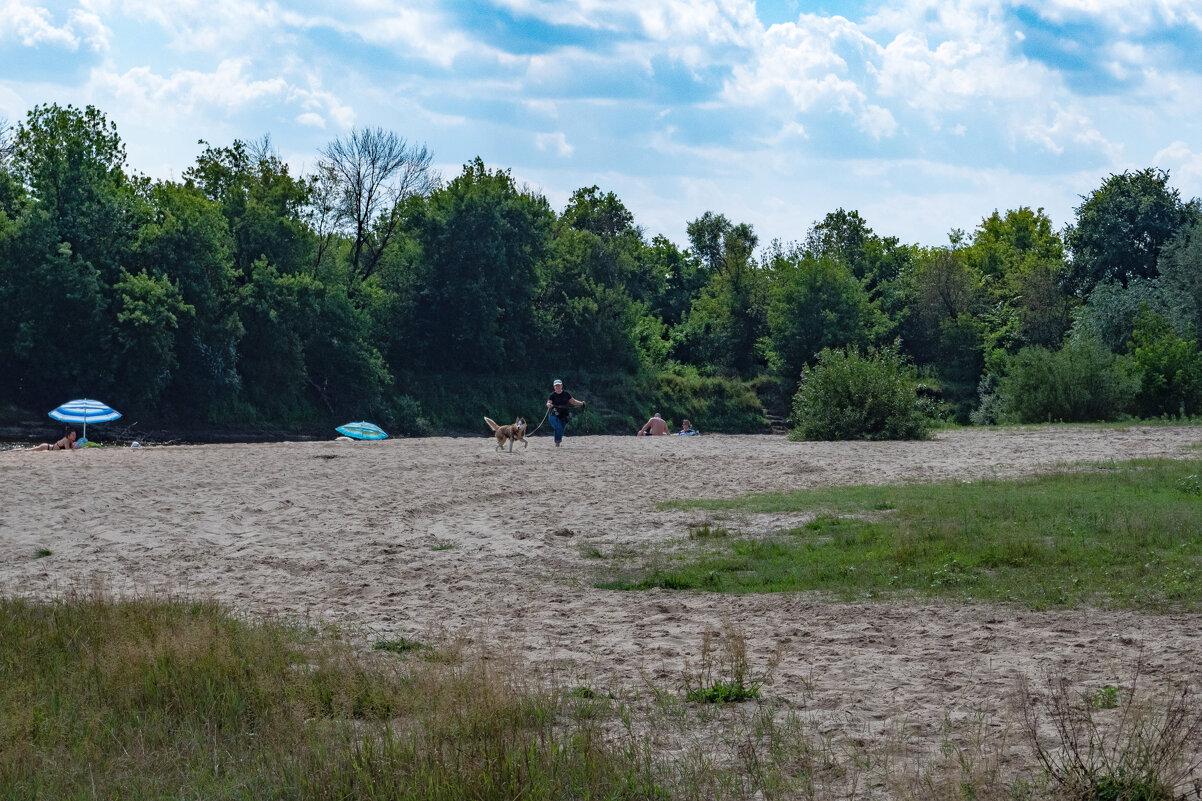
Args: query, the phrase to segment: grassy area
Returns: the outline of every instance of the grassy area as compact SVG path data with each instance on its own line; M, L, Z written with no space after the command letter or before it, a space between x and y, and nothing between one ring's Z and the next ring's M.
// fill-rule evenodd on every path
M302 628L246 620L206 603L114 602L86 598L47 603L0 599L0 798L253 798L374 799L647 798L661 795L643 763L605 743L588 716L573 716L561 693L526 685L494 660L460 659L453 652L423 649L404 659L388 653L356 652L337 637Z
M725 512L760 513L811 512L815 517L803 526L769 538L693 537L697 544L680 552L653 555L637 572L609 577L597 586L618 589L671 588L741 593L812 590L843 600L914 595L972 601L1006 601L1037 608L1093 605L1153 610L1198 609L1202 599L1202 460L1143 460L1011 481L833 488L758 495L738 499L673 502L670 507L704 510L720 516Z
M0 799L186 798L193 799L641 799L697 801L804 798L813 801L868 797L926 801L937 798L1177 798L1196 780L1202 717L1187 688L1161 687L1151 696L1132 682L1077 691L1066 677L1049 678L1050 692L1022 686L1020 717L995 726L978 715L947 716L936 747L927 751L888 737L869 744L855 718L820 721L769 688L781 652L751 664L742 630L730 619L703 635L698 659L687 663L679 686L601 687L533 679L527 666L446 644L414 649L406 639L353 647L335 632L239 618L212 604L72 598L51 603L0 598ZM1011 742L1009 731L1022 731L1025 742Z

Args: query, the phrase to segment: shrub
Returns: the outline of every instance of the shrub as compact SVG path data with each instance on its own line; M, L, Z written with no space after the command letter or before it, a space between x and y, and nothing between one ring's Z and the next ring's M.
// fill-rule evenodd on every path
M793 439L814 440L839 440L862 439L880 440L923 439L928 436L931 423L929 401L918 397L916 374L912 366L907 365L894 348L874 349L862 354L855 348L838 350L823 349L814 365L804 369L793 406Z
M1140 415L1153 417L1163 415L1190 415L1198 413L1202 399L1202 356L1195 340L1182 338L1173 328L1168 319L1160 315L1144 312L1137 317L1131 345L1132 355L1141 377L1141 386L1135 401Z
M1072 340L1058 352L1036 346L1022 349L1013 357L1008 372L999 382L997 390L1003 412L998 416L1004 421L1027 422L1082 422L1114 419L1128 411L1140 385L1140 378L1129 359L1112 354L1096 337L1085 336Z

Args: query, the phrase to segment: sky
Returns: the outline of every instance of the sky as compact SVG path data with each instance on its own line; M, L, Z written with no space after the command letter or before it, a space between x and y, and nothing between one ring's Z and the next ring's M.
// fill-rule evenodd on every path
M1072 221L1075 207L1112 173L1149 167L1166 169L1184 198L1202 196L1202 5L1196 0L568 0L341 0L337 3L246 0L85 0L78 2L0 0L0 117L15 125L37 104L95 105L114 122L127 147L129 171L177 180L202 151L198 139L219 146L268 137L298 174L311 169L322 147L358 128L381 127L429 148L445 181L476 156L544 195L560 211L577 188L595 185L620 197L649 237L661 234L684 246L686 223L710 210L753 225L762 242L802 240L813 223L837 208L857 209L876 233L923 245L945 245L953 228L971 232L992 211L1041 206L1058 228Z

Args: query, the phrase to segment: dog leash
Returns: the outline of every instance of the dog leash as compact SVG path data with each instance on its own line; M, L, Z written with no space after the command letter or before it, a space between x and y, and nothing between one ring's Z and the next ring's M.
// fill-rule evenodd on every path
M533 431L529 432L529 435L532 435L538 431L541 427L548 417L551 410L548 408L547 412L544 416L543 420L539 424Z

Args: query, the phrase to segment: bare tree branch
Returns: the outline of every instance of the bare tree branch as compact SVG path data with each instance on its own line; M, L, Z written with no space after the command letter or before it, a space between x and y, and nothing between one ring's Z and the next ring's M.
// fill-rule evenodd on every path
M15 152L16 142L14 129L6 117L0 117L0 166L5 166L9 163Z
M352 238L351 268L360 279L366 279L374 272L386 248L399 229L401 205L411 196L429 194L436 179L431 169L432 155L425 146L411 145L394 133L380 128L354 129L348 138L332 141L323 151L317 180L329 182L325 189L333 191L327 198L328 211L325 220L331 228Z

